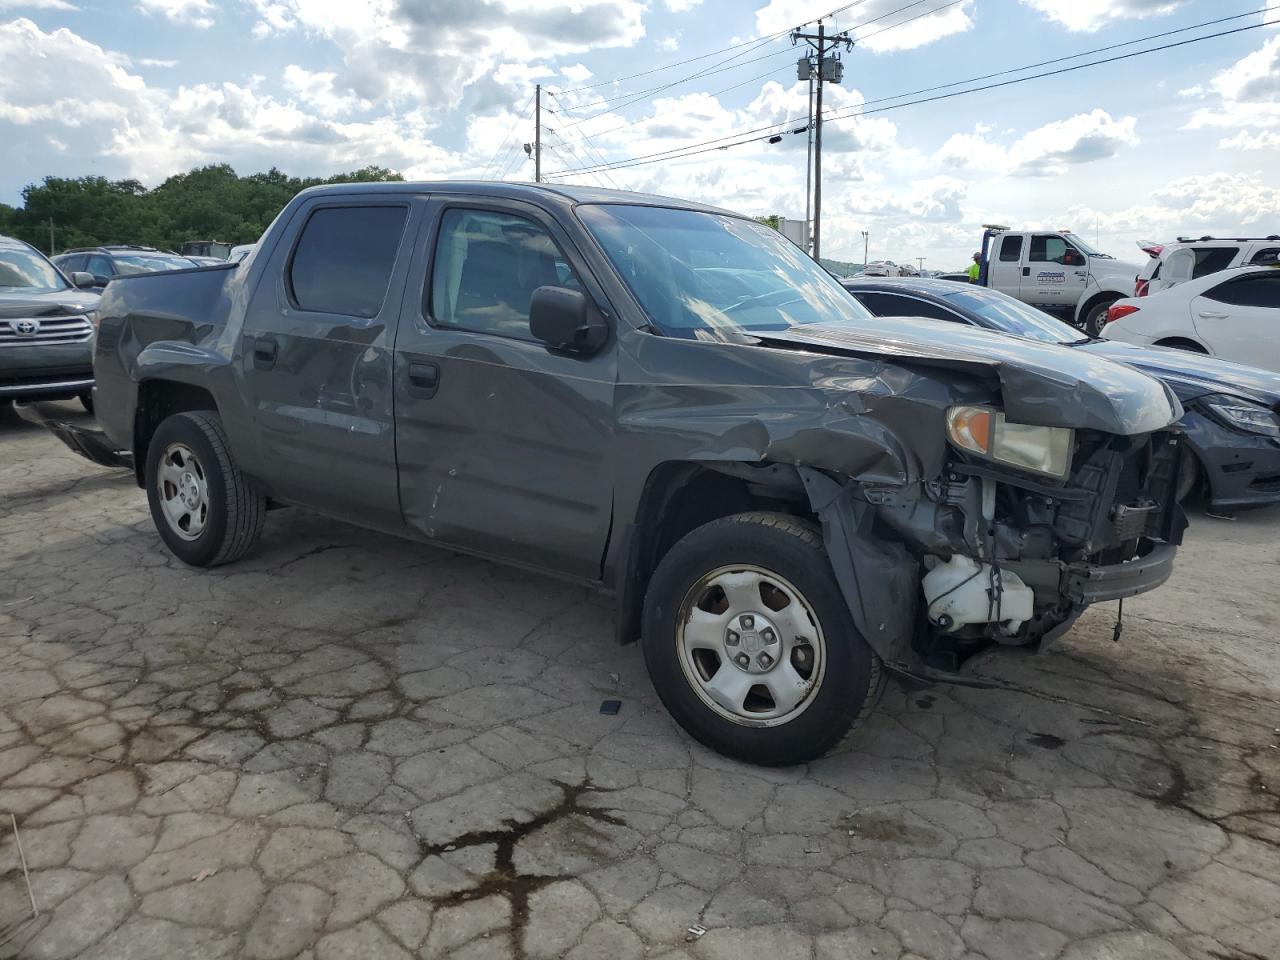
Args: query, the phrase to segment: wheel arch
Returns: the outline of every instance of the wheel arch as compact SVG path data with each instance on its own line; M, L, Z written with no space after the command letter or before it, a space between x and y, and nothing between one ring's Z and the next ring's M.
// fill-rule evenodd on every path
M215 396L206 388L179 380L157 377L142 380L138 385L134 422L133 441L135 478L140 487L145 486L145 468L148 448L152 437L161 423L172 414L201 410L219 412Z
M1075 313L1075 325L1082 328L1085 323L1090 312L1100 304L1111 304L1128 296L1132 296L1132 293L1126 294L1112 289L1105 289L1099 291L1083 301L1078 306Z
M765 509L790 513L816 520L797 470L790 465L731 461L667 461L654 466L644 483L633 519L623 532L624 541L614 577L617 598L616 637L620 643L633 643L639 638L645 591L656 567L671 547L687 533L713 520L743 512Z

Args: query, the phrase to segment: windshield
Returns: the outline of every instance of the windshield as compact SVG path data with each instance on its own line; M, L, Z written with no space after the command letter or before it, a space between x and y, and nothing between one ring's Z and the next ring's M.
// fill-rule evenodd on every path
M1002 293L991 291L981 293L962 289L943 294L945 299L968 311L981 316L989 326L1007 334L1048 343L1064 344L1087 340L1078 329L1040 310Z
M113 258L118 274L125 275L185 269L190 269L199 265L195 262L184 257L160 255L117 255Z
M1080 236L1070 232L1066 232L1062 235L1069 239L1074 246L1086 255L1114 259L1111 255L1103 253L1097 250L1083 240Z
M0 290L9 290L20 289L39 293L60 291L69 287L57 269L42 256L32 250L21 247L0 249Z
M736 217L680 209L614 204L580 206L579 215L653 322L666 335L698 339L724 339L733 335L782 330L799 325L870 318L871 314L846 293L835 279L778 232L763 225Z

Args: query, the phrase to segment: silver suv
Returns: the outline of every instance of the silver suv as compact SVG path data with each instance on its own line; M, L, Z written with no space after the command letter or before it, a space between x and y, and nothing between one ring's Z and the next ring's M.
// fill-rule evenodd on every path
M1280 234L1264 237L1242 238L1217 238L1206 236L1198 239L1182 238L1167 244L1138 244L1151 258L1136 277L1134 297L1143 297L1183 282L1234 267L1273 262L1280 253Z

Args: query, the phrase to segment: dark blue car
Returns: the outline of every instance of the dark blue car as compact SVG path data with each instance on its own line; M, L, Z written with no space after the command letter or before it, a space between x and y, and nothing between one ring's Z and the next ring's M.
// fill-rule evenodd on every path
M922 317L978 326L1029 339L1068 345L1126 363L1163 380L1177 395L1186 410L1181 422L1195 456L1179 480L1179 495L1184 498L1198 488L1206 492L1211 510L1224 511L1280 503L1280 374L1177 349L1139 346L1083 336L1079 329L998 291L941 280L906 278L855 278L840 282L875 315Z

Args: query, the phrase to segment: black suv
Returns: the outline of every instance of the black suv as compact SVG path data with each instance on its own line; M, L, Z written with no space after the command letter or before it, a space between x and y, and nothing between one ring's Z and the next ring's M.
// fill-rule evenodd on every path
M16 398L31 399L54 399L80 396L87 407L91 406L93 334L99 295L78 289L37 250L21 240L0 236L0 401ZM90 277L76 276L77 283L87 285Z
M115 277L155 272L190 269L201 265L186 257L152 247L132 245L106 245L97 247L72 249L52 258L53 263L66 272L86 272L94 276L94 287L103 288Z

